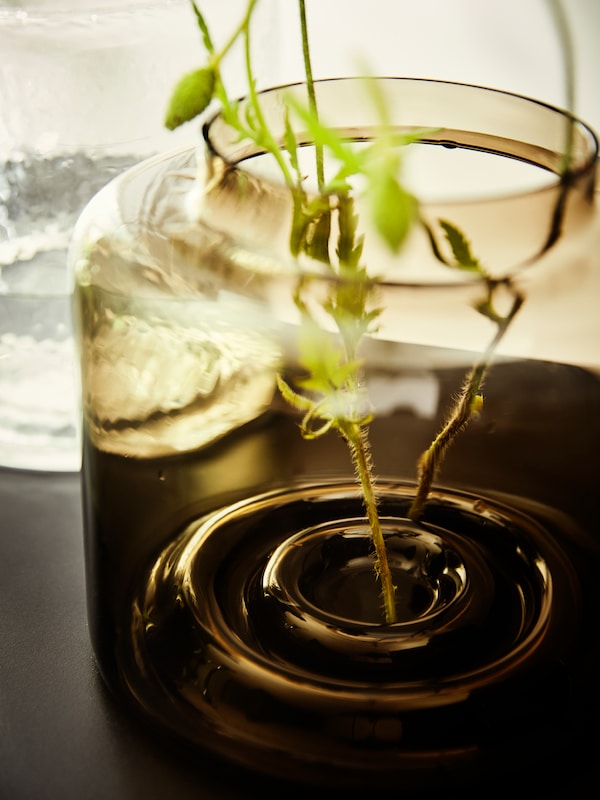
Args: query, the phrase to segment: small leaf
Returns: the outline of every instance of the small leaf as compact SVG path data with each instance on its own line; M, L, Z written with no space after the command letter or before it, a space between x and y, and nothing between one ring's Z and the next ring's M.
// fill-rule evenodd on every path
M247 104L244 113L244 119L248 130L248 134L252 136L253 141L260 145L264 143L264 135L259 121L257 117L256 110L251 104Z
M183 124L193 119L204 111L213 99L216 82L216 73L212 68L206 67L194 71L184 76L176 86L170 100L165 119L165 125L169 130L173 130Z
M192 0L192 7L197 20L198 25L202 34L204 46L208 53L214 53L214 48L207 24L202 14L194 1Z
M417 201L408 191L404 190L393 174L382 170L371 175L369 194L371 202L371 210L373 222L377 230L393 252L398 252L412 226L417 214Z
M306 245L306 253L312 258L327 264L329 263L329 242L331 230L331 211L328 209L312 220L307 232Z
M443 230L450 246L456 262L455 266L462 269L483 273L481 265L478 259L473 255L470 243L466 237L453 223L440 219L439 223Z
M298 410L309 411L313 409L314 405L313 401L309 398L305 397L294 391L284 379L279 374L276 377L278 388L282 396L287 402Z
M338 222L339 232L336 252L342 267L347 266L354 270L358 267L362 254L364 240L363 236L358 234L358 216L355 212L354 198L350 194L343 193L338 198Z
M290 160L290 164L299 177L300 171L297 152L297 141L295 133L289 119L289 115L287 107L284 120L284 146L288 153Z
M334 157L338 159L344 167L344 175L349 176L360 170L359 162L352 147L348 145L348 141L341 136L333 129L323 124L315 112L305 107L290 95L287 99L290 108L294 110L306 127L315 144L328 149Z
M299 385L305 389L326 396L339 389L343 389L347 384L351 383L361 365L360 361L346 362L340 361L340 354L331 352L331 360L323 359L321 364L313 366L310 376L298 380Z

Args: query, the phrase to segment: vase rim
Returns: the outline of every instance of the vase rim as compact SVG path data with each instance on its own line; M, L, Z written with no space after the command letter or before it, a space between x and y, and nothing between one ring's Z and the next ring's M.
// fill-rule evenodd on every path
M594 170L600 155L600 145L598 135L592 127L575 113L552 103L509 90L464 82L422 77L385 75L369 76L356 75L339 77L321 78L314 81L315 86L324 86L331 84L363 83L370 80L398 85L435 86L478 93L491 97L505 98L523 104L522 107L548 112L574 124L584 133L589 143L589 152L581 165L570 171L573 174L580 175ZM236 167L248 157L232 158L216 144L211 133L217 120L222 120L222 109L217 109L204 122L202 128L202 136L210 154L219 158L228 166ZM307 84L303 80L289 83L283 83L262 89L257 92L259 97L267 97L301 88ZM236 102L243 103L248 100L248 95L241 95ZM561 176L557 174L557 182L561 181Z
M372 140L382 122L375 103L353 102L357 86L369 80L379 81L383 92L389 91L390 120L385 123L397 132L424 133L412 147L421 148L410 155L407 163L426 163L426 172L416 176L419 181L424 175L426 188L408 188L418 198L425 218L448 219L447 214L474 215L486 225L506 213L507 203L523 210L511 212L512 223L518 224L530 202L542 212L539 237L519 253L509 254L493 273L496 278L532 264L552 248L562 234L567 206L577 207L587 219L593 211L599 140L591 127L571 113L549 104L523 95L478 85L425 78L356 76L315 80L317 104L328 111L327 125L349 142L362 143ZM288 203L290 188L280 176L256 170L252 161L268 154L261 146L240 136L236 128L229 125L219 109L202 125L209 184L213 188L237 173L257 178L267 195ZM304 92L306 83L298 82L262 90L257 95L266 99L261 110L279 147L285 152L287 126L283 96L286 92ZM297 151L315 144L308 125L295 130ZM481 281L481 276L462 275L459 284ZM305 184L308 196L318 191ZM576 219L570 210L569 219Z

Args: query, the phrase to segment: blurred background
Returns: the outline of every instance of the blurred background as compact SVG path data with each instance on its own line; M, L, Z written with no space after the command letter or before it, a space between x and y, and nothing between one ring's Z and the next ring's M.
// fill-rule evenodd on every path
M179 76L203 63L202 41L190 3L186 0L7 0L0 4L0 465L28 469L68 471L79 469L76 372L71 325L66 253L73 224L88 200L111 178L153 153L198 144L199 124L195 120L172 134L163 128L163 117L170 94ZM546 0L422 0L418 3L399 0L307 0L307 6L316 78L363 72L454 80L509 90L565 107L569 102L560 39ZM600 365L598 234L598 224L575 256L565 284L551 285L534 313L544 322L535 353L540 357ZM262 87L302 79L296 2L261 0L254 46L259 83ZM575 75L574 111L600 130L600 94L596 85L599 70L600 4L597 0L571 0L563 3L572 34ZM246 0L200 0L216 40L226 40L246 5ZM234 53L225 72L231 94L244 92L242 53ZM560 316L560 326L546 324Z

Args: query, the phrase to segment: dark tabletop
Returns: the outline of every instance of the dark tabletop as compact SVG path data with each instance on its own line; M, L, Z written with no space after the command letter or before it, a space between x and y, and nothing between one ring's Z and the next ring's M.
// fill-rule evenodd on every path
M209 798L290 797L292 787L248 774L208 756L192 764L153 737L137 720L129 719L99 679L88 638L85 603L79 484L78 474L38 474L0 469L0 798L14 800L71 800L176 798L180 800ZM568 774L567 780L530 797L566 797L574 799L590 796L590 782L596 783L595 758L589 762L589 770ZM316 796L350 796L352 792L317 792ZM400 786L385 796L403 797ZM491 790L485 797L502 796Z
M211 761L192 768L149 737L142 728L125 717L99 679L88 637L85 603L79 484L79 475L56 475L0 470L0 798L15 800L77 800L149 798L226 798L239 796L232 781L231 787Z

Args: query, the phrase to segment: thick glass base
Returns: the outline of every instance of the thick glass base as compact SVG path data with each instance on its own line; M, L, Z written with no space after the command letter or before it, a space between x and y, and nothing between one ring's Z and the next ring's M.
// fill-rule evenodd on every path
M436 493L420 524L405 519L413 487L391 483L381 484L381 512L397 594L398 623L383 625L379 593L360 499L353 484L331 483L274 491L227 507L192 522L155 562L133 604L131 617L132 659L124 665L124 679L137 704L162 727L193 746L214 751L260 771L297 780L353 785L447 786L504 771L535 762L535 757L565 750L583 711L574 695L581 690L580 662L574 661L585 642L585 614L576 565L561 547L561 537L573 538L567 522L554 513L546 515L458 492Z
M448 488L435 490L418 525L406 519L414 485L392 476L412 475L419 454L439 427L445 404L434 419L418 417L401 406L375 418L370 430L383 524L397 589L397 624L383 625L369 537L346 445L333 434L310 443L301 439L294 416L276 408L209 446L173 457L140 459L104 452L84 438L85 540L90 631L101 673L117 697L169 744L205 768L207 751L265 774L321 785L438 788L493 785L513 774L525 775L536 790L560 771L575 774L597 744L596 723L600 710L598 620L600 616L597 476L600 433L597 414L600 386L597 374L540 361L497 364L485 413L464 432L445 462L442 476ZM441 397L450 397L464 375L461 369L436 371Z

